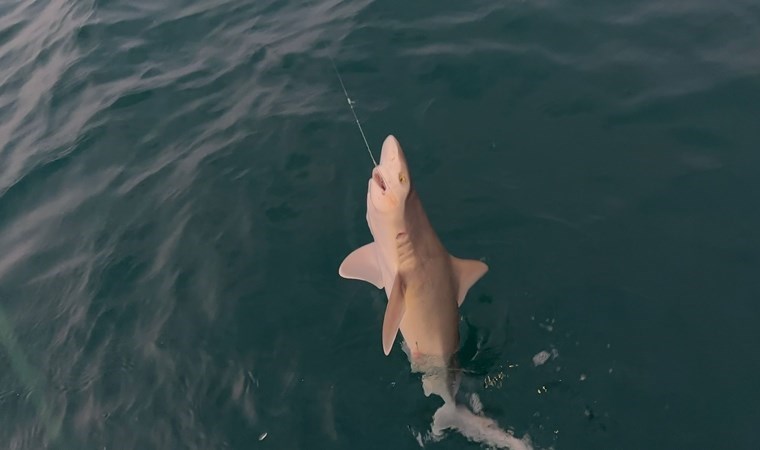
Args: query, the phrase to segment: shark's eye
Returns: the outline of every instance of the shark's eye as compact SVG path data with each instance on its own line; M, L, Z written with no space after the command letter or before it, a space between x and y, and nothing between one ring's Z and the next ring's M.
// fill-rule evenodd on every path
M405 181L405 176L401 173L399 173L399 181L400 183L404 183Z

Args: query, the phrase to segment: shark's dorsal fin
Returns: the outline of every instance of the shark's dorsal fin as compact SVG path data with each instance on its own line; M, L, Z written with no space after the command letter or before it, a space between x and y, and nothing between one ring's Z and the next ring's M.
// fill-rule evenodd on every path
M462 259L451 256L451 258L454 274L458 282L458 305L461 306L469 289L488 271L488 266L484 263L478 260Z
M382 335L383 350L386 356L390 353L402 320L405 311L404 290L403 279L397 274L395 278L384 316Z
M376 249L376 244L372 242L361 247L355 250L346 257L339 268L339 275L345 278L361 280L371 283L379 289L384 287L381 272L377 262Z

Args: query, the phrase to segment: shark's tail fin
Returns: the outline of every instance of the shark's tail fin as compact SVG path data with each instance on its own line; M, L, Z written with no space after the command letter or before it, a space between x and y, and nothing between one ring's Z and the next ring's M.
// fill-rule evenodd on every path
M445 429L454 429L470 440L484 444L492 447L513 450L533 450L529 438L519 439L500 428L497 422L481 414L479 410L479 400L476 395L472 393L476 414L464 405L460 405L453 402L446 402L436 412L433 417L432 432L433 437L441 437Z

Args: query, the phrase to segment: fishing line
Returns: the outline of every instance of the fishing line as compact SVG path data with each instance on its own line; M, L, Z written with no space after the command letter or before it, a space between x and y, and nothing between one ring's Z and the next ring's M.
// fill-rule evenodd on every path
M354 103L351 99L346 89L345 85L341 76L339 72L336 64L332 57L328 56L333 66L335 72L341 85L343 91L356 123L358 127L363 139L368 152L373 163L376 168L378 165L372 153L366 137L360 122L355 111L354 107Z

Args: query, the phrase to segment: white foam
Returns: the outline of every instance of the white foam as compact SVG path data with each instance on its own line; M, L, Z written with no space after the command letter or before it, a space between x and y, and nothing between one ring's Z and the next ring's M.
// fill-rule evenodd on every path
M469 440L497 448L516 450L534 450L527 435L522 439L517 438L508 432L501 429L495 421L482 415L475 414L462 405L455 405L451 403L446 403L436 411L433 420L431 435L440 439L445 429L452 429L456 430Z
M552 355L548 352L546 351L542 351L534 355L532 359L534 366L538 366L542 365L548 361L551 356Z
M472 410L475 414L481 414L483 410L483 406L481 401L479 397L476 393L473 393L470 397L470 406Z

